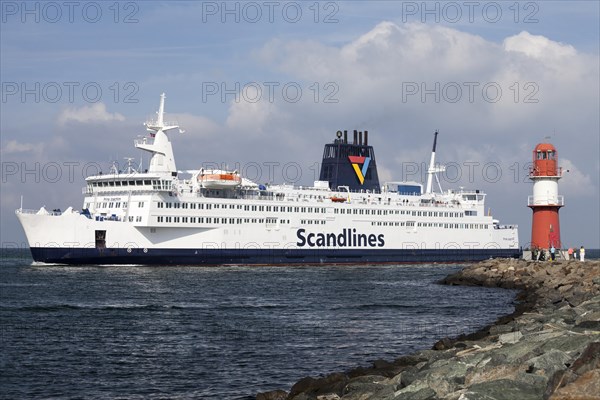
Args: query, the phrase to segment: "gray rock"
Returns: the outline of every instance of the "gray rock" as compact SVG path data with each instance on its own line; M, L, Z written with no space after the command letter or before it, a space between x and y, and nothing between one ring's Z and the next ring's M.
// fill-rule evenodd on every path
M344 394L341 399L346 400L355 400L378 399L393 399L395 391L394 387L391 385L373 384L369 384L355 385L349 388L350 384L346 387ZM346 392L347 388L349 392Z
M589 343L593 342L593 337L585 335L569 335L563 333L561 336L550 339L545 342L540 347L544 352L555 349L565 352L582 352Z
M340 397L336 394L327 394L325 395L321 395L316 397L316 400L340 400Z
M586 320L578 323L575 326L576 329L585 330L600 330L600 321L598 320Z
M499 337L498 341L502 344L514 344L520 341L520 340L523 336L523 334L519 331L515 332L513 332L502 334Z
M562 351L553 349L537 357L532 358L526 361L525 363L531 371L537 374L542 374L549 378L557 371L564 370L570 365L573 360L572 357Z
M497 335L505 333L511 332L515 329L513 324L506 324L504 325L494 325L490 327L489 332L490 335Z
M475 384L469 387L466 393L461 396L461 400L542 400L542 392L536 386L517 381L506 379L490 381Z
M282 390L276 390L274 391L259 393L256 396L256 400L286 400L288 393Z
M406 387L410 385L414 382L417 377L419 373L419 370L415 367L410 367L401 373L400 382L400 388L402 388Z
M414 392L409 392L402 396L401 399L404 400L428 400L435 399L437 398L436 393L433 389L429 388L424 388Z
M292 397L289 397L289 400L315 400L316 398L316 396L314 395L310 395L305 393L301 393Z
M536 373L516 373L515 380L519 381L537 388L540 392L540 393L544 392L549 380L548 377L535 374Z

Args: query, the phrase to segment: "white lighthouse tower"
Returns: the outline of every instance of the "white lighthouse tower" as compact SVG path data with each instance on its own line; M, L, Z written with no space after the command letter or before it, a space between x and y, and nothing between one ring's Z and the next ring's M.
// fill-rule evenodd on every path
M533 210L531 248L548 249L553 246L556 248L561 248L559 215L559 209L564 206L564 197L558 194L558 182L562 175L562 170L557 166L558 160L556 148L551 143L539 143L533 151L533 166L530 172L529 178L533 181L533 195L528 197L528 206Z

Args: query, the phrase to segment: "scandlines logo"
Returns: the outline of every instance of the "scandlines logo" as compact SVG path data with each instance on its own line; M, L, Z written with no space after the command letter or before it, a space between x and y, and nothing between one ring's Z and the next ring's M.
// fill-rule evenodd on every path
M349 228L343 229L341 233L306 233L306 229L302 228L296 231L298 240L296 244L299 247L304 247L307 245L310 247L333 247L337 248L352 247L385 247L385 238L384 234L364 234L357 232L356 228Z
M361 185L363 184L365 179L366 175L371 159L370 157L358 156L350 156L348 157L359 180ZM363 165L361 170L360 165Z

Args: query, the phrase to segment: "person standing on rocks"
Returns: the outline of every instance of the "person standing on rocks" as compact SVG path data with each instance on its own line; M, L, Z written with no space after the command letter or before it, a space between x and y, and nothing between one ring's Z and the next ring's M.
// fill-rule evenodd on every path
M571 260L572 257L574 252L572 247L569 247L568 250L568 260Z
M585 258L585 250L583 246L581 246L580 249L579 254L580 252L580 261L583 262L584 262Z
M550 250L551 260L554 261L555 261L555 252L556 250L554 246L552 244L552 246Z

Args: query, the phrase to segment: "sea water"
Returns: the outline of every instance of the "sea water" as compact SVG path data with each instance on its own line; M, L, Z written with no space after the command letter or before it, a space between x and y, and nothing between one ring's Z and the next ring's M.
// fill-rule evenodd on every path
M368 366L375 359L390 360L413 351L430 347L440 338L473 331L514 310L514 291L475 287L442 286L435 282L460 269L462 265L423 264L419 265L305 266L252 267L240 266L215 267L71 266L33 265L29 253L22 250L2 250L0 270L0 398L161 398L252 399L257 392L278 389L287 389L300 378Z

